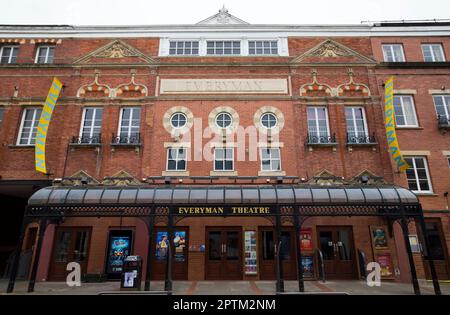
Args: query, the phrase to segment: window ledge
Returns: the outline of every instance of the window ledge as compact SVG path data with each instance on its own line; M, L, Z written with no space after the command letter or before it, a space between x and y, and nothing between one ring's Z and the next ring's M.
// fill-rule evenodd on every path
M210 176L227 177L234 176L238 176L238 172L236 171L210 171Z
M8 148L13 149L29 148L33 148L34 150L35 146L36 145L18 145L10 144L9 143Z
M190 175L190 172L188 171L163 171L162 174L162 176L180 177L185 177Z
M433 192L417 192L413 191L413 192L416 196L427 197L438 197L439 195Z
M74 147L86 147L90 148L95 147L101 147L102 145L102 143L69 143L69 146Z
M418 126L420 127L408 126L403 127L401 126L396 126L396 130L422 130L425 128Z
M110 146L115 147L138 147L142 146L142 143L111 143Z
M280 176L284 176L286 175L285 171L258 171L258 176L263 177L271 177Z

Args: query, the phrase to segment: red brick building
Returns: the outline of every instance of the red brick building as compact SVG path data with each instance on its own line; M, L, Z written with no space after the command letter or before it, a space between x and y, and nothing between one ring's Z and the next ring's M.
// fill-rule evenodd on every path
M316 188L333 200L329 187L336 188L350 201L350 189L356 189L369 202L366 189L396 189L394 184L412 190L418 197L424 212L430 245L439 279L448 279L450 272L448 253L450 242L448 201L450 144L448 134L450 109L449 66L445 59L450 53L450 25L442 22L400 23L322 26L272 25L251 25L223 11L197 24L135 27L0 26L0 161L0 190L4 212L10 222L2 230L4 242L0 247L4 262L14 249L28 198L41 187L54 186L37 194L33 202L43 202L42 194L47 193L45 203L74 203L119 205L125 193L141 187L163 187L197 189L208 197L212 188L223 189L226 201L227 189L257 189L256 199L241 197L242 206L257 204L262 208L233 209L229 211L273 211L264 208L263 201L272 191L262 189L287 185L304 189ZM281 259L284 279L296 279L297 273L298 242L302 243L305 277L319 278L318 249L322 254L327 278L356 279L363 273L362 263L377 261L382 267L382 279L410 281L408 257L400 226L384 216L333 215L313 216L302 222L300 235L296 235L295 220L282 220L280 230L274 228L277 218L262 216L194 216L203 211L221 211L220 207L207 207L192 196L189 189L189 203L177 208L178 214L186 212L192 216L178 216L169 231L174 240L173 261L173 278L194 280L215 279L275 279L277 256ZM121 255L135 254L144 257L144 270L150 255L152 278L163 279L169 221L156 219L150 238L144 221L137 217L91 215L46 222L38 248L37 281L65 280L67 262L78 261L86 278L100 275L115 278L120 270ZM34 143L38 120L53 77L57 77L64 85L52 118L47 137L47 174L36 173L34 165ZM406 174L397 172L388 152L384 126L384 80L394 75L397 131L400 146L411 167ZM19 275L26 277L32 272L40 233L38 220L25 226ZM410 222L409 238L419 279L430 273L422 258L423 239L419 228ZM390 199L378 192L381 203ZM141 200L136 189L133 202Z

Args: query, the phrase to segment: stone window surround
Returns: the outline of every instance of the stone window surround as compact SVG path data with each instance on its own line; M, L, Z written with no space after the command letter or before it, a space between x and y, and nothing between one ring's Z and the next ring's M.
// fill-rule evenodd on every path
M208 116L208 122L209 126L214 133L221 135L227 134L231 134L238 128L239 124L239 116L236 110L233 108L229 106L218 106L212 110ZM230 114L232 118L232 122L230 127L223 129L217 126L216 121L216 116L223 112Z
M184 134L190 130L193 124L194 120L194 116L192 112L186 107L182 106L176 106L169 108L165 113L163 117L163 126L167 132L171 134L176 136ZM183 127L179 128L174 128L171 123L171 118L173 114L177 113L178 112L183 113L186 117L186 123Z
M289 56L288 45L288 38L286 37L271 36L257 37L230 37L224 34L221 34L213 37L209 37L208 34L200 34L195 37L166 37L160 37L159 51L158 56L179 57L199 57L207 56L212 58L228 56L226 55L207 55L207 41L240 41L240 55L228 55L231 56L247 56L254 57L259 55L249 55L249 41L277 41L278 50L278 54L274 55L262 55L267 57L282 56ZM193 55L169 55L170 41L199 41L199 51L197 56Z
M283 129L285 121L283 113L277 108L273 106L263 106L256 111L254 115L254 119L253 120L254 124L259 131L264 134L269 134L274 135L272 134L277 134ZM277 119L277 124L274 128L270 129L268 129L262 125L261 120L262 115L266 113L269 112L275 115Z

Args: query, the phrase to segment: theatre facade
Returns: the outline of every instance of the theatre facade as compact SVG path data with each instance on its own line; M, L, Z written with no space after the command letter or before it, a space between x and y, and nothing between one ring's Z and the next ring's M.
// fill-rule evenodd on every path
M449 66L444 57L450 53L450 25L444 22L390 23L325 26L279 25L251 25L224 10L194 25L175 25L96 27L66 26L0 26L0 143L0 194L12 223L3 232L13 235L3 249L12 292L15 278L29 279L31 292L36 281L66 281L68 262L79 262L85 282L119 279L124 256L139 255L143 258L147 290L152 280L164 280L168 291L172 280L276 280L277 291L283 291L283 280L297 280L302 291L306 279L361 279L367 274L366 265L372 261L380 263L382 281L411 281L417 294L419 290L417 279L430 278L439 292L437 280L450 278L448 251L450 241L448 204L450 144L448 133L450 109ZM46 150L47 175L35 172L34 148L38 121L53 76L64 84L48 129ZM405 173L399 173L388 151L384 122L384 81L394 75L395 115L398 139L410 167Z

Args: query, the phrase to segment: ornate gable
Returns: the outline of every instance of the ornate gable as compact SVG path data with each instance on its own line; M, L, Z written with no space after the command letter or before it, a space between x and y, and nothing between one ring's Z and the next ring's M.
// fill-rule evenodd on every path
M127 186L140 185L141 183L139 180L134 177L124 170L122 170L110 177L105 177L103 181L102 182L103 185L112 186Z
M115 40L104 46L92 52L85 56L80 58L74 62L75 64L98 63L113 63L119 60L127 59L128 60L132 60L134 59L140 62L155 63L155 60L141 52L132 46L121 40Z
M308 184L325 185L329 186L336 185L341 185L345 184L345 182L343 178L338 176L336 176L331 172L325 169L314 176L308 181Z
M85 184L90 185L98 185L99 183L96 179L83 170L80 170L75 173L69 177L63 178L59 183L55 182L54 181L54 185L71 186L80 186Z
M250 24L230 14L224 5L219 11L220 12L212 16L197 23L198 24L207 24L211 25L218 24Z
M327 39L321 43L311 49L300 55L294 58L291 62L294 63L346 63L373 64L377 62L374 59L359 53L352 49L331 39Z

